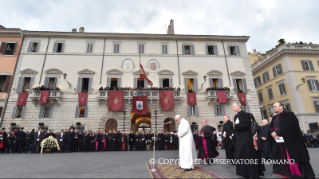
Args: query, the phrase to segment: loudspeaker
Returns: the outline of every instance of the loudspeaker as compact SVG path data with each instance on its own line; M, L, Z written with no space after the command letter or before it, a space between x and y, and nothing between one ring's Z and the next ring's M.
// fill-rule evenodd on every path
M220 124L223 124L224 121L219 121Z
M81 125L81 123L79 122L77 122L76 125Z
M11 123L11 126L16 126L16 123Z
M44 123L39 123L39 126L44 126Z

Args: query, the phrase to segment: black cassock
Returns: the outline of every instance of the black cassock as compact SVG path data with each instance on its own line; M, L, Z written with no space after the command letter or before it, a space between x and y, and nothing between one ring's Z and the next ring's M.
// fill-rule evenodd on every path
M117 133L112 133L108 135L112 138L110 139L109 137L110 141L110 149L109 147L110 151L115 151L116 149L116 145Z
M157 140L158 144L158 150L163 150L164 146L164 135L162 134L158 134L158 142Z
M118 132L116 136L116 140L117 138L116 143L116 151L122 151L122 133Z
M129 143L130 151L133 151L133 148L135 139L135 135L132 133L130 133L129 136Z
M231 135L232 139L230 140L232 141L231 146L231 151L233 152L234 156L235 159L236 157L236 133L234 130L233 133Z
M140 147L139 142L139 136L135 134L134 137L134 143L135 151L138 151L139 149L139 145Z
M254 160L254 162L257 158L256 151L254 147L253 141L253 137L251 129L251 119L250 114L247 113L243 111L240 111L239 113L235 115L234 120L235 122L238 117L239 121L239 124L235 124L235 128L234 128L236 135L236 159L243 159L237 161L236 166L236 175L242 176L243 177L247 177L258 178L259 176L258 164L255 163L247 164L243 161L242 160Z
M198 140L197 139L199 153L198 154L198 158L201 159L206 160L206 163L210 162L209 161L209 159L216 158L219 154L217 150L216 149L213 138L213 134L216 129L208 125L207 125L200 130L200 135L204 134L204 138L202 139L201 140L202 136L200 136ZM205 150L207 150L209 156L205 157ZM204 149L203 140L206 140L206 146ZM213 162L212 160L211 162Z
M165 134L164 137L164 145L167 149L168 150L169 149L170 139L170 135L169 134Z
M231 150L232 144L232 140L230 138L231 134L232 136L233 130L233 123L231 121L227 121L229 122L224 123L222 134L222 135L225 134L226 136L226 138L223 138L223 143L226 155L226 158L229 159L234 159L234 156L232 151Z
M274 160L287 160L287 152L289 155L290 159L295 161L298 165L297 170L299 169L300 174L301 174L300 178L314 178L315 175L309 161L310 161L309 154L307 149L304 143L304 140L300 129L299 122L297 118L293 112L288 112L284 111L275 116L274 116L270 124L269 128L270 136L272 132L276 132L277 136L282 136L284 140L284 143L277 143L273 137L270 137L270 141L272 150L272 156ZM297 177L296 175L292 175L289 164L273 164L273 172L278 175L285 176L293 177Z
M269 135L269 124L265 125L267 126L262 126L261 129L260 133L261 137L265 137L267 139L265 140L261 139L261 147L263 158L268 159L272 159L271 154L271 150L269 141L269 137L271 137L271 135Z

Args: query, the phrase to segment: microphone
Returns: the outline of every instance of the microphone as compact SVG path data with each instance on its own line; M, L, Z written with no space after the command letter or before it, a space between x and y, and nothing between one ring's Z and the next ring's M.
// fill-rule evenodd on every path
M168 122L161 125L165 126L164 125L172 123L173 122Z

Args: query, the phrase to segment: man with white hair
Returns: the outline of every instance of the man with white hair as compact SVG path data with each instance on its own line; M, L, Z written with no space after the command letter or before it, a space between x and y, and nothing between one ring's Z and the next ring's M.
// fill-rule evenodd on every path
M174 134L176 135L174 136L178 136L179 140L179 160L180 158L179 166L186 171L191 171L189 170L194 169L194 162L196 159L196 151L193 137L189 122L185 119L180 116L181 115L176 115L175 118L176 122L179 123L178 132Z

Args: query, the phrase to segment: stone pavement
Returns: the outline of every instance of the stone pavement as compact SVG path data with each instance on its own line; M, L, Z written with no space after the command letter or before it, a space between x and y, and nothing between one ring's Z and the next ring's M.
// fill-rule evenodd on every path
M125 152L114 152L68 153L60 154L56 153L50 154L0 154L0 161L1 165L0 172L0 177L5 178L149 178L151 177L145 164L152 158L152 151L127 151ZM235 166L231 165L216 165L204 165L209 169L230 178L239 178L235 174ZM319 168L317 167L319 163L319 148L311 149L308 149L311 159L311 163L317 177L319 177ZM171 151L156 151L156 159L161 158L161 162L165 159L178 159L178 151ZM266 165L265 178L276 178L276 175L271 175L272 169L272 165ZM218 149L220 153L218 159L226 158L224 150Z

